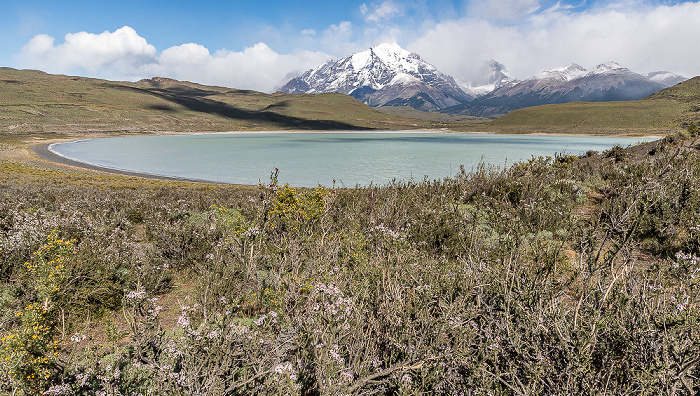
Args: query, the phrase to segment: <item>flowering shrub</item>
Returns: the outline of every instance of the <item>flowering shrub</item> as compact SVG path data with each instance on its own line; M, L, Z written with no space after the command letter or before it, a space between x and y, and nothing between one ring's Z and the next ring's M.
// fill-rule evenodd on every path
M270 217L284 217L300 221L307 220L316 219L324 212L324 199L330 192L322 187L317 187L309 191L299 192L296 188L285 185L281 187L276 187L276 189L269 213Z
M74 254L74 240L63 240L58 237L58 233L54 230L47 238L46 242L33 255L32 260L25 263L25 272L23 276L26 280L28 291L32 296L28 304L16 314L19 319L19 326L12 332L0 340L0 366L3 372L0 378L4 377L14 386L29 394L35 394L45 389L57 372L55 364L59 348L56 340L59 308L55 303L56 297L64 279L66 262L70 260Z

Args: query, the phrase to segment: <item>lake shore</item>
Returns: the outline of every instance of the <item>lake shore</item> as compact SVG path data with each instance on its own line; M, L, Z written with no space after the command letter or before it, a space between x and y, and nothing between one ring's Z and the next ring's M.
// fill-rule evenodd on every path
M56 143L47 143L43 144L32 145L30 149L39 159L50 162L70 167L115 174L126 176L150 178L160 180L167 180L187 182L211 183L224 184L231 184L204 180L186 178L182 177L175 177L123 170L105 167L73 160L57 154L51 151L49 147Z
M83 162L63 156L51 150L51 145L88 139L97 139L105 137L118 137L120 136L101 136L79 135L64 138L52 139L38 143L28 142L27 151L40 160L61 167L68 167L74 170L86 170L133 177L140 177L161 180L167 180L188 182L213 183L243 185L249 186L254 184L208 180L176 176L169 176L151 173L107 167L87 162ZM559 134L553 133L505 134L499 133L471 131L467 132L453 131L442 128L440 129L424 129L377 131L373 130L359 131L348 131L348 133L373 134L379 133L384 134L428 134L433 133L438 134L453 133L457 135L510 135L522 137L527 135L536 136L557 136L588 137L592 135L584 134ZM143 134L143 136L166 135L222 135L229 134L234 135L274 133L287 133L291 134L302 133L309 133L309 131L252 131L242 132L238 131L222 132L204 132L182 133L162 131ZM661 136L653 135L633 137L646 137L661 138ZM123 136L136 136L132 134L124 134ZM329 131L317 131L326 133Z

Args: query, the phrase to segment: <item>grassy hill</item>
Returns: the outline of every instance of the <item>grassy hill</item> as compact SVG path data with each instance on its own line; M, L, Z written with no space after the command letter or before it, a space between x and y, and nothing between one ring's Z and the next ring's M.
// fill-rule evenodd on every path
M462 127L466 124L475 127L483 125L492 120L493 118L478 117L461 115L454 115L438 112L431 112L418 110L407 106L383 106L376 108L376 110L383 113L423 120L432 122L435 127L457 128Z
M668 133L688 124L700 120L700 76L658 92L640 101L602 102L576 102L548 105L519 109L498 118L481 129L493 131L522 133L541 132L611 134L629 134Z
M278 129L346 129L371 128L384 129L430 127L430 122L381 113L346 95L336 94L310 95L268 94L252 91L209 86L161 78L131 82L118 82L96 79L47 74L39 71L0 68L0 134L90 131L103 132L186 131L212 131Z
M287 129L327 130L340 129L376 129L447 128L455 130L518 133L663 134L700 120L700 76L656 93L641 101L615 102L578 102L533 107L516 110L494 120L452 117L436 113L428 113L406 108L383 108L376 110L349 96L340 94L296 95L282 93L268 94L254 91L202 85L163 78L156 78L133 83L49 74L37 71L0 68L0 134L8 136L29 133L110 132L209 131Z

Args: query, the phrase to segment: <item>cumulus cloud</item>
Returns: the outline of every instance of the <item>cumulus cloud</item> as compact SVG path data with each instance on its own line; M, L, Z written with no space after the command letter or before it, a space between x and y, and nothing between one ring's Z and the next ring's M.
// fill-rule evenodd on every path
M279 54L263 43L258 43L239 52L222 50L213 53L201 44L188 43L168 48L158 54L157 50L131 28L127 26L114 31L95 34L83 32L66 35L63 43L56 44L55 39L47 35L36 35L23 48L20 57L25 66L55 73L73 73L105 78L133 80L160 76L238 88L271 91L283 81L290 70L305 70L315 67L329 59L325 53L300 50L290 54Z
M157 54L155 47L149 44L130 27L126 26L112 32L105 31L99 34L83 32L67 34L63 43L55 45L55 38L41 34L32 38L22 49L22 57L31 63L40 65L45 70L61 72L79 68L93 74L97 73L107 68L117 75L137 75L142 66L154 60Z
M481 18L471 17L438 23L419 38L408 44L409 49L419 54L445 72L467 82L485 60L495 59L506 65L517 78L526 78L547 69L578 63L587 68L592 68L598 64L614 60L634 71L641 72L668 70L690 77L700 74L700 53L692 50L692 43L695 37L700 37L700 3L689 2L671 6L617 8L607 7L572 13L568 7L557 7L529 15L523 23L501 24Z
M165 75L177 79L195 81L206 84L221 85L244 89L252 89L268 92L279 86L291 70L305 70L316 67L327 60L328 56L321 53L306 51L298 51L293 54L286 55L277 53L264 43L258 43L253 46L245 49L240 52L223 50L210 54L208 49L198 44L185 44L164 50L156 62L146 68L153 75Z
M194 42L158 50L131 28L126 26L115 31L96 34L84 32L67 34L61 43L49 35L35 35L22 49L17 66L41 69L48 72L85 75L95 77L132 80L161 76L203 83L270 92L290 77L317 66L330 59L329 53L339 58L384 41L397 42L461 81L474 80L484 62L494 59L504 64L516 78L527 78L544 70L576 63L590 69L598 64L614 60L636 72L667 70L690 77L700 75L700 52L694 50L693 43L700 34L700 0L672 5L653 6L636 1L632 3L618 2L590 8L548 1L549 8L542 8L538 0L474 0L467 15L434 22L411 8L420 2L394 3L390 1L363 4L361 20L336 22L321 30L300 30L286 38L290 48L310 48L314 50L292 50L281 54L262 42L237 51L211 49ZM406 20L417 21L409 25Z

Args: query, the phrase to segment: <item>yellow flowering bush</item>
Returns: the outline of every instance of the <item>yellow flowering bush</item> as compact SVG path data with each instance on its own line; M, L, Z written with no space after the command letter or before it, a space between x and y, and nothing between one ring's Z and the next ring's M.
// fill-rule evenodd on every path
M45 244L33 254L31 260L25 263L24 277L29 290L34 296L27 305L16 313L20 324L8 335L0 339L0 364L2 368L2 376L11 382L16 389L20 389L27 394L38 394L50 384L54 369L59 347L58 342L55 340L58 308L55 304L55 298L65 277L65 262L71 259L74 252L74 240L64 240L59 238L56 229L49 234Z
M290 218L296 220L309 220L319 218L325 209L324 198L331 193L326 189L322 187L317 187L311 190L303 192L299 192L296 188L285 185L277 189L275 193L269 215Z

